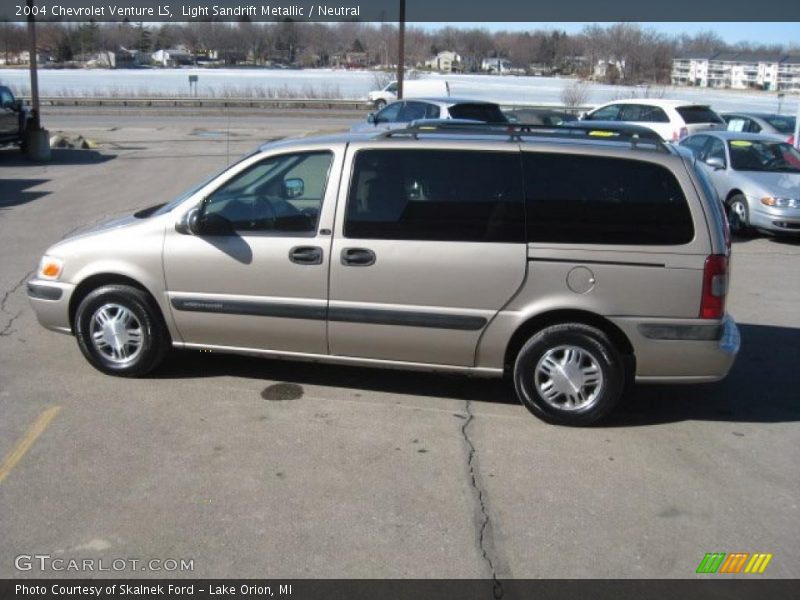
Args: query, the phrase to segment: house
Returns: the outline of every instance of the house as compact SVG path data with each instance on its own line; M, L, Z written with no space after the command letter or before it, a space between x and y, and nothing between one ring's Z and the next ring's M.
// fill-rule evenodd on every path
M779 91L784 91L800 93L800 55L787 55L777 64L776 89Z
M709 61L716 53L711 52L709 53L691 53L681 55L673 59L672 78L673 85L692 85L702 87L708 87L708 75Z
M114 67L118 69L125 68L135 68L147 64L149 61L149 56L145 53L135 49L128 49L121 47L114 52Z
M0 55L0 65L28 65L30 62L30 53L27 49L18 53L11 53L7 52ZM52 59L49 55L39 51L36 56L37 60L37 63L42 64L46 62L50 62Z
M501 74L510 72L512 68L511 62L507 59L496 57L492 57L490 58L484 58L481 63L481 70L490 73Z
M166 67L174 67L194 64L194 56L183 47L169 49L161 49L156 51L151 54L152 61L161 66Z
M692 85L700 87L743 89L756 89L786 91L800 91L800 56L770 53L736 52L717 52L682 55L673 59L671 78L673 85Z
M462 70L461 63L461 56L455 52L447 50L438 53L433 57L424 62L424 67L443 72L452 72Z
M364 52L349 51L344 53L334 54L331 58L331 65L335 68L363 68L369 65L368 54Z
M618 78L625 72L625 60L612 60L600 59L595 63L592 74L594 79L599 80L606 80L614 74Z

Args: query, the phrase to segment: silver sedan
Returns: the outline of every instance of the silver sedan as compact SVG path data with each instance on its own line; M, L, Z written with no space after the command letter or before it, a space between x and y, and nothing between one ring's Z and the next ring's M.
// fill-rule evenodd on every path
M736 132L704 132L687 137L680 144L691 150L701 168L706 172L727 209L731 232L741 235L751 233L755 230L800 234L800 152L780 138L768 135Z

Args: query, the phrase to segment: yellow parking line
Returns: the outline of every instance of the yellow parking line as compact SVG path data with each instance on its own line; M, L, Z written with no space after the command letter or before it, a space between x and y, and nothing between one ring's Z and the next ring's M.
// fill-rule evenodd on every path
M26 433L19 441L12 451L7 455L0 466L0 483L5 479L34 443L61 409L61 406L54 406L44 410Z

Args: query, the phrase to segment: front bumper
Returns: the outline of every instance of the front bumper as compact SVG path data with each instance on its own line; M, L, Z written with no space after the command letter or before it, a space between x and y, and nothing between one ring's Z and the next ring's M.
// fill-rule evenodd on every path
M783 209L779 208L763 210L758 204L750 213L750 226L767 231L800 234L800 209Z
M75 288L74 284L38 279L32 279L27 282L27 292L30 303L40 324L48 329L68 334L72 333L69 310L71 296Z
M719 381L727 375L734 362L741 343L738 327L729 315L722 320L714 321L695 319L666 319L620 318L612 319L625 333L633 346L636 362L636 382L694 383Z

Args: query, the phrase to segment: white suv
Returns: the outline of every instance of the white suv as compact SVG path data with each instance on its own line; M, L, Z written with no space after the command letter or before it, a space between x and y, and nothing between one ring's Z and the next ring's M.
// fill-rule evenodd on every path
M586 120L603 121L622 121L637 124L654 130L666 141L679 141L688 135L702 130L723 129L727 127L726 122L707 105L693 103L680 100L656 99L630 99L613 101L597 107L582 117Z

